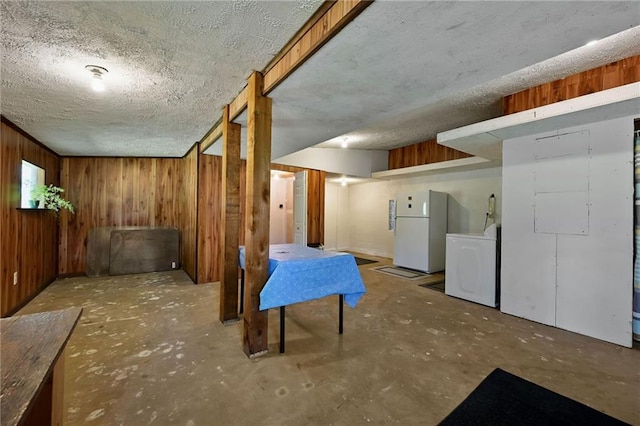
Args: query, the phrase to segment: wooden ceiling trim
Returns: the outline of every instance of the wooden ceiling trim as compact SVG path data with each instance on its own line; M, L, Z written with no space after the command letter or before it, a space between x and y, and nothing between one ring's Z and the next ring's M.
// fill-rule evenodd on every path
M275 64L277 64L286 53L290 51L295 44L309 31L311 27L317 23L336 2L335 0L330 1L325 1L316 11L312 16L296 33L285 45L276 56L274 56L264 69L262 74L265 74L273 68Z
M222 119L220 119L205 135L200 142L200 152L203 153L207 149L217 140L222 136L223 129L222 126Z
M246 85L244 88L237 96L229 105L229 113L230 121L232 121L236 118L247 108L248 102L248 88Z
M503 97L502 101L503 109L503 116L563 101L577 97L633 83L640 81L640 54L624 59L549 82Z

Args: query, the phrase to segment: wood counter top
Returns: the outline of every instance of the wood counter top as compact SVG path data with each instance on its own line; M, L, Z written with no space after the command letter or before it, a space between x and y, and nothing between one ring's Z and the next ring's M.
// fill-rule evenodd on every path
M1 353L0 360L1 372L0 405L0 423L4 426L19 425L24 423L36 404L41 392L51 377L54 369L81 315L82 308L72 308L62 310L10 317L0 320L0 337ZM55 406L57 397L54 392L52 405Z

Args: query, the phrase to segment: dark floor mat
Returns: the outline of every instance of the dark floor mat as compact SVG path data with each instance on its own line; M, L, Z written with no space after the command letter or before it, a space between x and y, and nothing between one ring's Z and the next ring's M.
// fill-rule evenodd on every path
M368 259L366 259L354 256L355 260L357 265L364 265L372 263L377 263L377 261Z
M422 284L419 284L419 286L430 289L438 291L444 293L445 291L445 281L440 281L438 282Z
M497 368L479 384L477 388L440 423L441 426L490 425L517 425L521 426L536 425L626 425L626 424L590 407Z
M425 277L429 277L431 274L405 268L388 265L384 265L371 268L369 269L382 273L396 277L411 280L417 280L422 279Z

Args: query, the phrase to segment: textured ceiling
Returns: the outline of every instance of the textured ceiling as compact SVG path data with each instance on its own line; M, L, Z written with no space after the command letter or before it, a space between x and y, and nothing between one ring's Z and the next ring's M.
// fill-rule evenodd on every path
M351 147L362 149L389 149L430 139L435 139L437 133L485 120L501 115L501 101L504 96L541 84L552 81L625 58L640 54L640 27L635 27L601 40L597 46L583 46L535 64L494 79L478 83L471 80L469 84L476 86L467 88L463 85L458 86L457 79L448 84L448 93L438 94L437 87L432 88L434 94L432 100L423 106L400 113L384 115L356 130L318 145L320 147L338 147L345 138Z
M62 155L135 156L182 156L218 120L222 106L230 102L244 86L252 70L262 69L319 7L321 0L300 0L296 1L134 2L1 2L2 36L0 101L2 114L46 145ZM97 94L90 89L91 76L83 67L88 64L101 65L110 71L105 78L106 92Z
M499 114L501 96L640 53L640 2L390 2L376 1L269 95L273 100L273 135L272 158L276 159L309 146L336 147L346 138L351 148L385 150L434 138L438 132L494 117ZM594 46L584 47L587 41L609 37ZM220 144L215 144L206 152L221 154ZM245 117L239 117L238 122L245 123Z
M274 139L289 132L288 123L295 123L308 117L310 108L315 119L289 142L301 144L337 138L320 146L339 147L345 133L351 148L387 149L434 138L438 132L496 116L500 111L499 103L502 96L586 69L640 53L640 33L630 34L614 49L598 46L551 61L544 66L531 66L584 45L589 40L602 38L640 24L640 3L530 2L405 2L401 7L392 2L375 2L303 67L274 91Z
M346 137L353 149L388 149L433 138L438 132L497 116L501 96L640 53L640 2L440 2L398 2L376 1L271 93L274 117L272 159L315 145L335 147ZM61 154L82 155L125 155L180 156L219 119L221 106L231 101L244 85L252 69L261 69L320 5L319 1L253 2L130 2L24 3L2 2L2 114ZM109 68L109 92L97 95L90 91L85 65L91 63ZM588 40L606 38L593 47L583 47ZM218 153L221 145L217 142L207 152Z

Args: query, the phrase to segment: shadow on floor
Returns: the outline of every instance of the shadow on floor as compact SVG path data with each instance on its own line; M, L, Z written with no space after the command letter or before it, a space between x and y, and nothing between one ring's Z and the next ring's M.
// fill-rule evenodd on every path
M445 283L444 281L445 280L433 283L419 284L420 287L422 287L438 291L442 293L446 292L445 291Z

